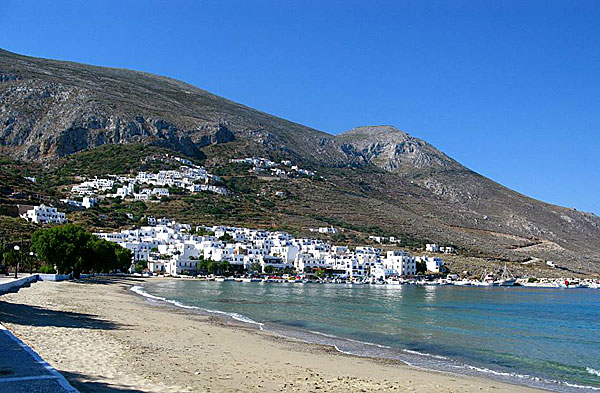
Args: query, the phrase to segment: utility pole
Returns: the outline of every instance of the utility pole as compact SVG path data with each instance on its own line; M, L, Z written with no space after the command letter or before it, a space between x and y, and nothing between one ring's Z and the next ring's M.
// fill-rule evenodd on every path
M17 257L15 270L14 277L16 280L18 277L19 260ZM20 248L19 245L15 245L13 249L17 252L19 252Z
M31 242L30 240L29 251L29 259L30 271L30 275L34 274L33 273L34 258L35 254L31 249Z
M20 254L20 265L23 266L23 236L21 233L21 237ZM17 270L18 272L19 265L18 263L17 266Z

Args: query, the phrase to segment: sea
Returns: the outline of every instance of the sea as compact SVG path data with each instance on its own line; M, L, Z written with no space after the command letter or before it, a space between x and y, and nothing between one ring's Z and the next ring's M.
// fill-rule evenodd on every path
M219 315L288 337L308 342L333 346L340 352L361 356L395 359L415 367L490 378L505 382L563 392L600 392L600 289L568 289L513 287L468 287L446 286L324 284L308 283L250 283L189 280L156 280L131 289L157 302L167 302L199 313Z

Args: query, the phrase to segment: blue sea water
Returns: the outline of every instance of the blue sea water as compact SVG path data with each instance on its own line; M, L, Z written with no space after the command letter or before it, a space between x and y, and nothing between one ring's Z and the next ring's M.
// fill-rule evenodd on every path
M564 392L600 392L600 289L555 289L395 285L389 286L326 284L210 282L195 280L173 280L144 283L142 288L136 288L139 293L202 312L217 313L287 336L310 342L332 345L341 351L358 355L397 359L418 367L493 378L504 381Z

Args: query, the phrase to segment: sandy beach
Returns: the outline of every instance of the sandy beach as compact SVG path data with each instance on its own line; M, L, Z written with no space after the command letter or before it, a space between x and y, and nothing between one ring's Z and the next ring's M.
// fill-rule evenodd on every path
M280 392L372 392L387 391L410 392L534 392L539 390L504 384L490 380L415 369L399 363L344 355L332 348L295 341L217 318L200 315L147 299L133 293L129 288L143 280L128 278L112 278L82 282L39 282L16 293L0 296L0 322L36 351L82 392Z

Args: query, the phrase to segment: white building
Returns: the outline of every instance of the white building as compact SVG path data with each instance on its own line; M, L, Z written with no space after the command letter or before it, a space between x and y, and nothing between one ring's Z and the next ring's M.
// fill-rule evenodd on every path
M157 195L155 196L163 197L163 196L167 197L171 194L169 194L169 190L165 188L159 188L155 187L152 191L152 195Z
M65 213L57 211L57 209L52 207L47 206L43 205L36 206L22 214L21 217L31 222L36 223L54 223L61 224L67 221L66 218Z
M416 261L414 257L405 252L401 251L388 251L386 257L383 261L384 266L388 269L395 271L397 275L402 276L411 276L416 275Z
M98 202L96 198L93 198L86 196L83 198L82 206L86 208L87 209L91 208L97 205L97 201Z
M455 248L451 246L448 246L444 247L440 247L440 251L447 254L451 254L455 253Z
M426 251L429 252L439 252L440 250L440 249L439 245L434 243L435 244L426 244Z
M443 261L438 257L422 256L415 259L419 262L425 262L427 271L437 273L443 272L444 270L443 265L444 265Z
M117 190L115 196L118 197L124 198L128 196L130 196L134 194L134 183L132 182L127 185L117 188Z
M338 230L332 226L328 227L324 227L314 228L310 228L311 233L312 232L316 232L326 234L337 234L338 232Z

